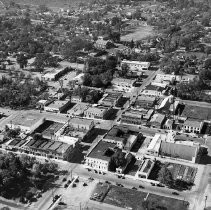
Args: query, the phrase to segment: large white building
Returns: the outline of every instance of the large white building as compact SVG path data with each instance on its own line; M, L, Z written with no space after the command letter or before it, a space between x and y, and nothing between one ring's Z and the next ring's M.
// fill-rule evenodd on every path
M195 119L188 119L184 122L183 126L183 130L186 132L187 130L188 132L200 134L204 123L203 121Z
M96 171L107 172L108 170L110 159L111 157L114 153L114 149L116 146L116 144L114 143L103 141L101 140L91 151L87 156L85 161L85 165L83 165L87 168L90 168L96 170Z
M48 112L52 112L59 113L61 112L68 107L71 102L72 101L66 100L56 100L54 101L49 104L44 106L44 110Z
M10 121L7 125L10 129L20 129L21 131L22 132L27 133L31 133L42 124L45 120L45 118L38 114L31 113L27 113L25 114L21 114L15 117L11 120Z
M134 61L124 60L121 62L121 66L127 64L131 71L137 72L141 71L145 71L148 70L149 66L150 68L150 62L146 62Z

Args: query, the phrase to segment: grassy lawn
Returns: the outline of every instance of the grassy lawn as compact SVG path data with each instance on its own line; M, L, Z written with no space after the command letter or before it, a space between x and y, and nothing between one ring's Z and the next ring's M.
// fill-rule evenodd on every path
M120 187L112 185L111 188L105 198L103 202L104 202L111 205L118 206L124 208L131 208L134 210L144 210L143 206L142 208L142 203L147 194L147 193L134 190Z
M178 200L173 198L165 197L153 194L150 194L148 197L147 201L148 205L148 209L154 209L171 210L187 210L188 208L188 202L186 201Z

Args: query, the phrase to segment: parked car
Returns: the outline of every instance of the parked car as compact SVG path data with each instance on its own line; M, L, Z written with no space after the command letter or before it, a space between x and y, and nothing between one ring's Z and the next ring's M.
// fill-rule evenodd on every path
M173 195L178 195L180 194L176 192L172 192Z
M141 185L139 185L139 188L144 189L145 187Z

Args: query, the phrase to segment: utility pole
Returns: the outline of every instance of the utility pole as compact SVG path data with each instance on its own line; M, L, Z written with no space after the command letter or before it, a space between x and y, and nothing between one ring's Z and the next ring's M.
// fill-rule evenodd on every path
M206 204L207 198L209 196L205 196L205 207L203 208L206 208Z

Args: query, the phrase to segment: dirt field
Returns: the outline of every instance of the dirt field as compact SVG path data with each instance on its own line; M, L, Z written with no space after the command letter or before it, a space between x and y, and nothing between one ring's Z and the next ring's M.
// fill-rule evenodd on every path
M149 36L152 36L154 34L153 29L151 26L141 26L139 27L134 31L133 32L128 34L121 37L121 41L132 41L130 40L136 41L140 40Z

